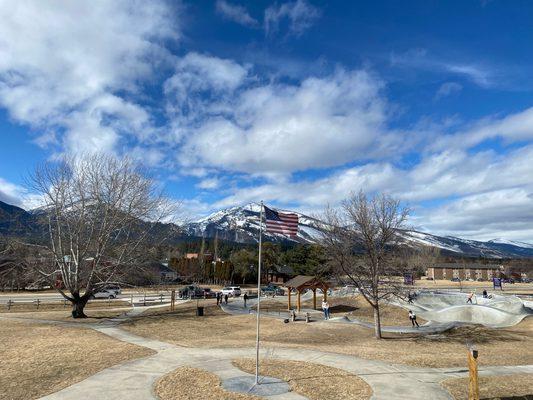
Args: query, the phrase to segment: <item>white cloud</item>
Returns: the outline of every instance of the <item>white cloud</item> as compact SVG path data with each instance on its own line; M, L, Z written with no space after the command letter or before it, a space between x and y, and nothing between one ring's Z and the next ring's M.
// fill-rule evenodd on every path
M229 20L248 27L257 27L259 24L257 20L250 16L248 12L245 7L239 5L231 4L224 0L217 0L216 5L216 11L225 18Z
M217 178L209 178L203 180L196 185L197 188L209 190L217 189L219 187L221 183L219 179Z
M487 140L499 138L508 143L533 140L533 107L520 112L508 115L502 118L486 118L452 134L440 135L434 142L431 147L434 149L457 148L470 148L479 144Z
M414 205L424 201L440 201L451 197L458 200L444 200L448 205L437 208L425 208L415 207L415 223L432 232L470 236L487 238L500 236L523 240L531 240L527 235L529 216L533 210L533 162L533 144L510 152L504 155L489 151L473 154L458 150L451 150L428 155L412 169L401 169L387 162L368 164L336 171L323 178L303 180L291 179L271 182L256 186L240 188L216 203L216 207L225 207L261 199L283 205L299 204L299 209L315 211L321 210L327 204L337 205L340 200L361 189L367 192L385 192ZM505 219L509 219L510 236L504 228ZM472 217L472 223L467 222Z
M148 118L142 107L128 99L127 93L136 93L138 89L137 83L152 74L154 64L168 57L167 51L156 43L161 38L179 38L169 10L163 2L117 1L70 2L66 1L16 2L0 1L0 105L4 106L15 120L26 123L39 130L54 131L57 139L69 150L83 149L111 151L125 132L135 133L148 127ZM56 143L42 138L41 144L48 145ZM59 139L57 134L64 131L66 135Z
M191 117L184 118L178 114L176 124L187 132L179 159L185 166L206 166L219 169L258 174L285 173L312 168L322 168L340 165L353 160L385 157L398 150L396 146L403 145L405 150L410 145L403 142L402 133L387 131L384 126L386 121L385 102L380 93L383 83L365 71L347 71L340 69L333 74L322 78L310 77L297 84L274 83L247 85L234 92L234 86L228 87L226 91L218 91L215 99L206 101L206 96L200 96L194 104L194 124L190 124ZM187 81L197 82L198 77L189 77ZM209 83L210 79L208 75L201 84ZM187 102L196 101L194 96L189 96ZM176 98L179 110L184 110Z
M264 19L264 24L266 33L269 34L277 32L280 24L283 20L287 20L289 25L289 33L298 36L311 27L320 16L321 14L320 10L307 2L306 0L297 0L293 2L287 2L280 5L272 5L265 10Z
M37 207L41 205L41 197L31 193L24 187L13 183L6 180L0 177L0 201L13 205L20 207L27 210Z
M432 210L421 210L416 220L421 222L423 227L431 232L467 237L472 237L482 240L487 240L502 236L508 239L530 241L533 236L533 229L530 222L533 218L533 189L516 188L499 190L467 196Z
M455 82L446 82L440 86L435 95L435 100L438 100L442 98L458 92L462 90L463 86Z
M449 61L429 55L426 49L413 49L401 54L397 54L393 53L390 60L392 65L398 67L411 68L433 72L446 73L464 77L479 86L484 87L492 86L497 83L495 73L491 68L481 64L461 62Z

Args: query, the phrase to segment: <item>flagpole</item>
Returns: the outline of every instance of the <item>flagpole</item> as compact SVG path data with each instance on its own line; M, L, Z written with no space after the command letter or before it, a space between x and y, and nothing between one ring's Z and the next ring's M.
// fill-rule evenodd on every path
M260 306L261 282L262 244L262 233L263 211L263 200L260 203L260 219L259 223L260 227L259 234L259 243L258 266L258 275L257 298L257 318L256 341L256 363L255 384L259 384L259 345L260 323Z

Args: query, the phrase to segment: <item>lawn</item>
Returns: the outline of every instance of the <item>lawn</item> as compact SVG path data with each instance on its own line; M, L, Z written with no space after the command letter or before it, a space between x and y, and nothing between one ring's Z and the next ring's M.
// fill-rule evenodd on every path
M212 400L217 400L221 399L228 400L260 400L260 398L255 396L239 393L225 391L221 386L220 379L215 375L204 370L195 368L185 367L180 367L159 379L156 383L154 391L161 400L189 400L193 399Z
M516 375L481 377L479 379L479 383L480 399L487 400L533 400L533 374L516 374ZM458 378L444 381L442 385L449 390L452 395L456 400L460 400L468 398L468 378Z
M492 329L481 327L463 327L443 334L424 336L412 335L384 334L385 340L376 340L373 336L373 330L353 325L317 322L310 323L300 322L284 324L280 319L263 318L261 328L262 347L273 348L291 347L313 349L353 355L364 358L424 367L457 367L466 365L466 348L465 343L468 339L476 344L480 354L480 365L514 365L533 364L533 352L523 350L533 348L533 318L528 318L515 327L503 329ZM179 304L174 312L155 310L149 315L135 318L123 324L125 329L138 335L157 339L180 345L196 347L252 347L255 343L255 318L250 315L231 316L223 312L210 301L204 301L205 317L195 317L195 303Z
M365 381L358 377L345 371L339 369L318 364L298 361L263 359L260 363L260 375L277 378L288 382L291 390L300 394L311 400L336 400L340 399L361 400L369 399L372 394L372 389ZM233 361L233 364L240 369L251 374L255 374L255 359L238 359Z
M34 399L57 391L82 380L110 366L134 359L151 355L153 351L142 347L118 341L98 332L81 327L71 327L14 321L0 319L0 389L0 400L19 400Z

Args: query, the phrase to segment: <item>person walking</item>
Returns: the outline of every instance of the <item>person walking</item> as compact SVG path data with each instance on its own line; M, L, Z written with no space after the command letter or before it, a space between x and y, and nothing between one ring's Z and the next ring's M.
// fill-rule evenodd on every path
M325 320L329 320L330 314L330 307L328 302L324 299L322 303L322 307L324 314L324 318Z
M474 294L475 293L471 292L468 297L466 303L469 304L467 303L473 304L472 299L474 295Z
M408 303L411 304L413 303L413 296L409 290L408 295Z
M246 291L243 297L244 303L244 307L245 309L247 305L248 295Z
M227 306L228 303L228 297L227 293L224 297L224 301Z
M411 320L413 328L414 327L420 328L419 327L419 325L416 319L416 314L411 310L409 310L409 319Z
M216 294L217 307L218 306L219 306L221 299L221 295L218 291Z

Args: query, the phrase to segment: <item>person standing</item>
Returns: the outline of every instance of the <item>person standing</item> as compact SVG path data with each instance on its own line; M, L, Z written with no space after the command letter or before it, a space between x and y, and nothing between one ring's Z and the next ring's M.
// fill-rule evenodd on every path
M488 298L488 293L486 289L484 289L483 292L483 298Z
M217 306L219 306L221 298L221 294L218 292L217 291L216 296Z
M224 300L226 305L228 304L228 294L225 294L224 296Z
M245 309L247 305L248 295L246 291L243 297L244 303L244 307Z
M416 319L416 314L411 310L409 310L409 319L411 320L413 328L414 327L420 328L419 327L419 325Z
M329 320L330 314L330 307L328 302L324 299L322 303L322 307L324 314L324 318L325 320Z

